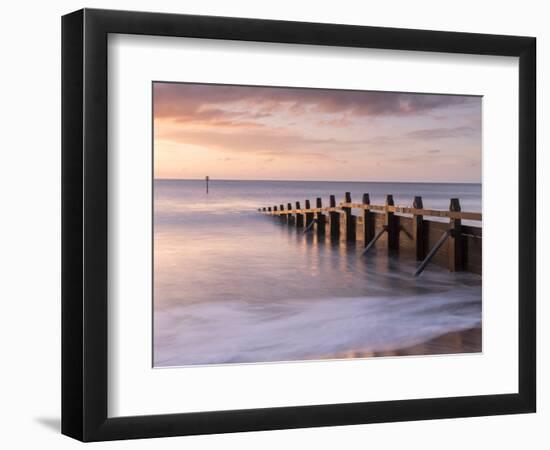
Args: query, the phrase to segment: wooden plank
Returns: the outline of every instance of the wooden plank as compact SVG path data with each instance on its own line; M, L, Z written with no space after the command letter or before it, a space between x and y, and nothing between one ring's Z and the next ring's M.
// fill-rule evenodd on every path
M325 233L326 221L326 217L323 213L319 212L318 211L315 215L316 222L315 225L315 230L319 236L326 234ZM316 198L316 209L322 209L322 199L320 198Z
M451 234L448 240L449 264L449 271L458 271L463 269L463 253L462 244L461 223L461 219L456 219L454 218L450 220L450 226ZM461 207L458 198L452 198L450 202L450 211L460 211Z
M423 230L423 215L414 215L412 222L412 233L415 246L415 256L417 261L422 261L425 257L425 250ZM421 196L415 196L413 203L413 208L421 210L423 209L423 202Z
M480 227L462 225L462 236L467 235L481 238L482 236L482 228Z
M287 223L290 224L294 223L294 217L291 213L292 207L291 203L287 203Z
M399 253L400 257L403 256L411 259L416 261L416 248L415 241L413 235L413 217L400 216L399 219L400 232L399 249Z
M368 209L373 211L382 213L391 212L403 214L408 214L435 217L440 217L458 219L477 221L482 221L482 214L473 212L453 211L434 210L428 209L390 205L366 205L361 203L343 202L338 206L343 207L361 209Z
M323 212L339 212L346 208L364 209L378 213L383 213L390 212L402 214L419 215L431 217L436 217L457 219L477 221L482 221L482 213L445 211L436 210L420 209L400 206L372 205L366 205L361 203L345 202L341 202L338 206L317 208L301 209L290 210L289 212L285 211L282 212L278 211L276 215L290 213L295 214L302 213L300 214Z
M272 215L276 215L297 214L315 213L328 212L336 212L341 213L342 209L339 207L331 207L313 208L311 207L307 209L306 208L278 211L272 211Z
M374 238L375 234L375 220L374 213L370 210L364 207L362 217L362 226L363 224L362 232L362 236L365 246ZM364 205L370 205L370 197L368 193L363 193L362 204Z
M297 228L302 228L304 225L303 217L304 218L302 211L301 213L301 209L300 202L297 201L295 205L296 205L295 218L295 223Z
M340 232L340 214L338 211L337 213L335 197L334 195L330 195L329 202L329 214L330 236L331 240L339 240Z
M301 228L311 223L313 218L316 222L313 227L318 236L328 232L333 240L341 237L364 240L365 245L371 240L377 230L384 226L389 226L390 232L382 235L377 245L386 246L391 250L399 249L400 257L421 259L427 252L451 226L461 231L456 233L457 238L449 239L448 244L443 246L433 258L433 263L445 266L452 270L465 270L481 274L481 266L482 228L477 226L465 226L460 222L464 219L481 221L482 215L478 213L468 213L460 210L460 205L456 199L452 200L448 211L442 211L423 209L422 198L415 198L412 207L394 206L393 197L387 198L385 205L372 205L368 194L364 194L361 203L351 202L351 193L347 193L342 203L336 204L334 194L330 196L329 206L323 207L321 198L317 198L314 208L306 201L305 208L301 208L300 202L296 202L296 208L292 210L292 204L258 208L260 212L279 217L283 222L294 223ZM449 218L450 223L431 221L425 217ZM362 210L360 217L354 216L350 211L355 208Z
M279 204L279 209L280 213L279 218L282 223L286 223L288 219L287 218L288 215L284 209L284 205L282 203L280 206Z
M471 235L466 235L463 233L462 235L464 255L464 270L481 275L482 273L482 237L475 237Z
M314 217L314 213L312 212L311 211L311 207L310 202L307 198L305 201L304 223L304 225L305 229L306 228L310 227L313 222Z
M386 208L385 219L385 225L387 228L388 251L394 252L399 250L399 224L398 219L393 212ZM389 194L386 197L386 206L394 206L394 202L393 195Z
M356 228L355 223L355 217L352 213L352 209L349 207L342 207L342 211L341 220L342 218L341 224L344 236L346 241L355 241L356 236L355 232ZM348 204L351 203L351 193L346 191L344 202Z

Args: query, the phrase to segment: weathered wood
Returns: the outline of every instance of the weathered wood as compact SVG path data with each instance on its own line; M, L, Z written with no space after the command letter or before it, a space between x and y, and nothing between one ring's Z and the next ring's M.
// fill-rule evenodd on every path
M422 261L425 257L425 248L423 226L423 215L414 215L413 218L412 231L415 248L415 255L417 261ZM413 203L413 208L423 210L423 202L421 196L415 196Z
M431 217L450 218L477 221L482 221L482 213L445 211L422 209L417 209L410 207L378 205L365 205L361 203L347 203L343 202L334 207L311 208L306 211L305 209L295 210L291 210L291 214L310 212L314 213L321 212L341 212L343 207L362 209L367 209L376 213L383 213L390 212L402 214L419 215L427 216ZM275 215L281 214L279 210ZM283 210L282 214L288 214Z
M365 207L363 210L363 238L365 247L370 242L371 242L375 235L375 213ZM368 193L363 193L362 204L364 205L370 205L370 197Z
M371 240L367 242L365 247L363 251L362 250L362 255L366 254L375 244L387 230L385 227L381 227L378 232Z
M340 233L340 213L335 211L329 211L330 231L330 236L332 240L338 240ZM329 202L329 208L336 208L336 201L334 195L330 195Z
M478 227L462 225L461 227L462 235L467 235L480 238L482 237L482 228Z
M482 237L464 233L465 226L463 224L462 228L463 256L463 270L479 274L481 275L482 271Z
M420 275L431 261L433 257L434 257L445 242L452 234L452 230L446 230L440 238L436 244L430 251L426 257L422 262L413 275L416 277Z
M385 224L387 231L388 251L399 251L399 226L398 217L396 217L394 213L387 209L385 216ZM386 197L386 206L394 206L394 202L393 195L389 194Z
M298 222L297 227L304 228L306 215L313 215L313 228L318 234L322 233L322 222L318 227L318 217L321 223L324 217L325 232L337 240L346 233L346 214L344 208L361 210L361 216L357 217L352 214L357 229L356 236L362 236L367 246L375 237L379 237L381 243L390 247L389 232L386 237L387 226L392 224L392 216L396 223L394 230L398 233L403 232L402 238L397 237L397 245L399 249L399 257L420 259L420 255L425 255L436 246L440 248L431 256L432 263L454 270L465 270L478 274L482 272L482 228L478 226L464 226L460 221L464 219L481 220L481 213L463 213L457 199L452 199L449 211L428 210L423 208L422 198L415 198L412 207L395 206L391 195L384 205L371 205L369 195L365 194L362 199L362 203L353 203L349 194L342 203L337 204L334 195L330 196L329 206L323 207L321 199L317 197L315 207L308 203L301 209L300 202L296 202L296 208L292 210L292 204L263 207L258 210L266 214L279 217L281 221ZM369 240L368 234L368 216L372 217L375 232ZM449 218L450 223L428 220L429 216ZM440 245L441 236L449 230L448 241ZM456 230L451 240L451 228Z
M279 218L282 223L286 223L288 220L288 215L284 209L284 205L280 203L279 208L280 213Z
M294 216L289 212L292 210L292 206L291 203L287 203L287 211L288 211L286 216L287 218L287 223L290 224L294 223Z
M295 223L297 228L300 228L304 226L303 215L303 214L301 211L300 201L299 203L297 200L296 205Z
M309 212L313 213L322 212L341 212L343 207L351 208L364 209L378 213L384 213L388 212L435 217L458 219L477 221L482 221L482 213L446 211L422 209L418 209L410 207L379 205L366 205L361 203L343 202L337 206L331 207L314 208L295 210L291 210L292 214ZM287 214L286 210L282 212L278 211L273 215Z
M450 230L451 230L448 247L449 259L449 271L460 271L463 267L463 251L462 244L461 223L461 219L450 219ZM449 210L457 212L461 210L460 203L458 198L451 198L450 203Z
M377 212L385 213L387 211L396 213L418 215L434 217L453 218L476 221L482 221L482 214L471 212L434 210L426 209L417 209L412 207L380 205L367 205L360 203L352 203L354 202L346 203L340 203L340 207L347 207L361 209L368 209Z
M308 209L302 208L299 210L296 209L279 211L281 210L274 211L270 214L277 216L277 215L296 214L300 213L301 214L311 213L313 214L329 212L335 212L340 213L342 212L341 208L337 207L331 208L329 207L315 208L312 207Z
M343 214L341 216L341 224L344 235L346 241L355 241L356 235L356 231L355 216L353 216L351 207L342 207ZM344 203L351 203L351 195L350 191L345 193Z
M325 233L326 221L326 217L323 213L319 212L315 214L315 218L316 222L315 225L315 229L318 235L324 235ZM322 206L322 199L317 197L316 202L316 208L321 210Z
M305 212L304 215L304 227L309 228L313 222L314 217L314 213L312 212ZM306 199L305 202L305 210L307 211L311 209L310 201Z

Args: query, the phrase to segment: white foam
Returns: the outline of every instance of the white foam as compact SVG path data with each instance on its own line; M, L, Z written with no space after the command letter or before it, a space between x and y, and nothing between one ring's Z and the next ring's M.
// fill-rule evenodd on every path
M260 305L237 301L214 302L173 307L155 312L155 366L176 366L201 364L239 363L299 360L320 358L352 350L371 352L393 350L424 342L447 332L465 329L480 325L481 310L480 287L462 287L455 295L446 294L417 295L395 298L374 297L366 298L328 298L308 300L289 300Z

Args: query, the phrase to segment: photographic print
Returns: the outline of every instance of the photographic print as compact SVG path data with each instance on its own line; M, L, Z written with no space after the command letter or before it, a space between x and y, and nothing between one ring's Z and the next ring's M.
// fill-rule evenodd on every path
M306 88L247 86L153 81L153 367L307 361L474 353L482 351L482 97L477 96Z

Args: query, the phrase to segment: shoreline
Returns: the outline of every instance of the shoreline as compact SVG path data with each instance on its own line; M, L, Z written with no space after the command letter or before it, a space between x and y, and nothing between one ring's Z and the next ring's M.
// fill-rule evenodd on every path
M452 354L475 353L482 353L482 327L474 327L463 330L444 333L444 334L426 341L422 343L403 347L393 350L374 351L354 350L334 355L326 356L322 359L337 359L360 358L398 356L422 356Z

